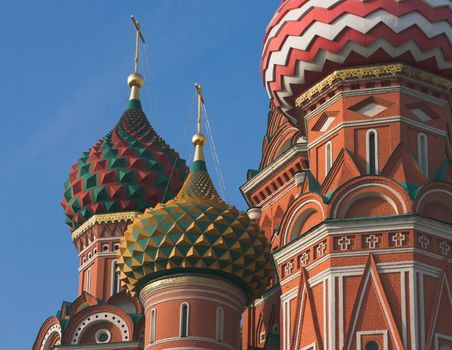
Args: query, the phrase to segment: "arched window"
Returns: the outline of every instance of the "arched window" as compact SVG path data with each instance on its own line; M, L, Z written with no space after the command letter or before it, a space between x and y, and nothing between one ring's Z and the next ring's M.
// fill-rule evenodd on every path
M369 130L366 135L366 150L367 170L367 174L372 175L378 175L378 135L376 130Z
M331 141L327 143L325 149L325 175L327 175L331 168L332 167L333 159L332 143Z
M426 135L422 133L419 133L418 138L418 159L420 167L424 174L428 176L428 141Z
M189 304L185 303L181 303L180 314L180 337L187 337L188 335L189 315Z
M370 341L366 343L365 350L379 350L379 346L377 342L374 341Z
M120 280L117 271L117 262L115 259L112 263L111 274L111 295L118 293L120 289Z
M154 343L156 339L156 310L154 309L151 310L150 330L150 343Z
M217 341L222 342L223 342L224 326L224 312L223 308L219 307L218 307L216 311L216 337Z
M86 272L86 286L85 291L89 293L91 292L91 268L89 268Z

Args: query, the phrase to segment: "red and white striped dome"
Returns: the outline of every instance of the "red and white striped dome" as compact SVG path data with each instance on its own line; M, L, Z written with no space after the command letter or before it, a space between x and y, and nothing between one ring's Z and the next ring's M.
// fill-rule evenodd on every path
M393 62L402 62L450 78L452 77L452 0L285 0L281 5L268 26L263 49L261 70L267 90L275 105L288 116L290 120L295 121L294 114L295 99L302 92L333 71L344 67Z

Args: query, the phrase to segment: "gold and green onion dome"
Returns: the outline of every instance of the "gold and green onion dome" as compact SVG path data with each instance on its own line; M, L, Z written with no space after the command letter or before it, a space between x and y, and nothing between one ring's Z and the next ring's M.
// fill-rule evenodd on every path
M72 168L68 179L65 184L64 198L61 202L66 215L66 221L73 231L94 215L116 212L129 211L138 211L142 212L147 208L174 197L180 189L188 171L184 160L159 137L150 124L141 107L138 97L138 88L142 85L142 80L134 81L129 79L129 85L136 91L129 101L129 105L115 128L86 152L82 156Z
M193 166L181 190L175 198L163 204L159 204L147 210L130 224L121 240L118 255L118 271L122 282L133 296L150 281L170 274L181 273L205 273L224 276L242 287L251 299L260 297L264 291L273 272L269 244L257 224L249 218L247 214L224 202L215 189L207 170L202 151L205 140L201 133L194 136L194 143L197 149Z

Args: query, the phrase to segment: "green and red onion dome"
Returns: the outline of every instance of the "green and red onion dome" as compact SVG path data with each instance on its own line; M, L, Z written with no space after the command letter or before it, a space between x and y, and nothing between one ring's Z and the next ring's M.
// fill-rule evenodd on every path
M72 166L69 178L66 182L64 197L61 203L66 215L66 221L73 231L94 215L116 212L131 211L143 211L147 208L174 197L180 189L188 171L184 160L159 137L152 127L143 111L139 100L129 100L129 106L114 129L92 147L89 151L84 153L77 163Z
M257 223L249 218L247 214L224 202L217 193L207 171L203 157L195 158L193 166L179 194L172 200L149 209L135 219L129 226L121 239L118 254L118 270L122 284L126 286L131 294L135 295L151 280L175 273L204 273L222 276L231 280L238 285L247 293L250 300L261 296L265 290L273 271L269 245Z

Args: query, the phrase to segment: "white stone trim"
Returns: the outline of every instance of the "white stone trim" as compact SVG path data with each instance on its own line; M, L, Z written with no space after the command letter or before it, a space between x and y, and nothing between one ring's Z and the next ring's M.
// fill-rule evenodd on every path
M364 349L361 340L361 336L366 335L377 335L382 334L383 336L383 350L388 350L388 331L386 330L376 330L372 331L361 331L356 333L357 337L357 349Z
M452 192L442 189L433 189L428 191L421 196L417 202L416 211L417 212L419 212L420 206L420 205L426 196L430 195L433 193L444 193L452 197ZM450 232L449 230L449 235L445 237L441 237L443 238L450 239L452 238L452 229Z
M60 338L60 340L54 345L60 345L61 343L61 336L62 338L61 331L61 327L59 324L55 324L50 327L46 333L41 343L40 350L51 350L50 348L54 333L58 333L57 334ZM50 341L49 342L49 343L46 342Z
M302 348L301 350L317 350L317 347L315 342L313 343L312 343Z
M336 125L336 126L313 141L309 143L307 147L309 151L323 142L337 132L342 129L353 127L377 126L382 124L395 123L404 123L415 127L421 130L423 130L442 137L447 137L447 132L444 131L413 120L407 117L401 116L393 116L391 117L381 118L369 120L369 119L358 120L350 121L344 121Z
M180 305L179 329L179 337L181 338L185 338L189 336L190 313L190 304L187 302L182 302ZM184 319L183 311L185 307L186 309L186 317L185 322L186 322L185 326L185 330L183 327ZM182 334L185 333L185 335Z
M220 292L212 290L199 288L194 288L195 286L194 284L192 288L178 288L176 292L189 293L198 293L209 294L226 299L230 302L229 305L226 301L222 301L223 304L231 307L235 309L240 310L243 304L239 302L234 298L225 293ZM148 304L152 301L156 299L166 295L170 295L174 294L175 290L169 290L153 294L151 298L146 298L146 304ZM149 293L145 293L140 299L144 305L145 297L143 297ZM150 291L151 293L159 289L157 288Z
M407 332L407 305L406 298L407 300L406 283L406 277L407 271L405 270L401 270L400 273L401 303L400 308L401 306L402 337L403 345L405 349L406 349L408 345Z
M328 236L348 234L354 234L381 231L418 230L445 239L452 239L452 225L444 223L431 219L422 217L415 215L409 216L396 216L389 218L373 218L361 220L356 220L326 221L310 231L308 235L298 239L279 249L273 255L277 266L285 262L285 260L297 253L305 250L312 246L317 242L323 240Z
M369 175L378 175L379 173L379 145L378 138L379 140L378 132L375 128L367 130L366 135L366 173ZM375 151L375 174L370 174L370 160L371 156L370 151L370 138L371 134L375 134L374 135L375 146L374 144Z
M287 166L288 163L297 158L302 154L307 152L307 148L306 143L296 143L279 157L270 164L263 169L255 176L250 180L244 184L240 188L241 192L246 195L247 194L260 186L271 178L272 178L274 173L279 171ZM252 204L248 202L249 206Z
M152 308L150 312L150 328L149 332L150 336L149 335L150 341L150 343L155 343L156 339L156 328L157 314L157 310L154 308Z
M325 177L327 176L333 165L333 148L332 141L328 141L325 145Z
M289 231L289 229L293 229L293 222L297 220L299 215L299 213L304 207L310 203L314 203L319 207L322 214L322 217L324 221L325 219L325 214L324 209L322 204L319 200L311 199L301 203L297 208L293 210L293 212L288 221L287 228L285 232L283 234L283 244L285 245L289 243L290 241L290 237L292 236L292 232Z
M76 327L71 339L71 345L78 345L81 336L86 329L91 325L98 322L104 321L108 321L116 327L121 331L121 335L122 341L127 341L131 340L129 334L130 331L126 323L123 318L116 314L109 312L98 312L100 313L93 314L86 317L82 320L79 323Z
M333 214L333 218L336 219L337 217L338 211L342 203L348 195L360 189L370 187L380 187L385 189L392 193L398 199L400 204L402 205L403 213L399 213L399 211L396 204L393 200L386 196L380 193L378 193L383 199L387 200L389 204L393 207L397 214L405 214L407 211L407 207L405 202L402 196L395 190L391 187L387 185L378 183L366 183L352 188L342 195L336 204L335 209ZM348 204L349 206L355 202L351 202L351 204ZM361 200L361 197L357 198Z
M233 304L229 304L223 300L218 299L214 298L205 297L197 296L189 296L185 295L183 296L178 296L157 300L158 301L151 303L152 307L166 302L178 300L201 300L210 301L214 303L221 304L228 307L236 312L240 315L242 314L243 308L238 308L234 305ZM145 308L145 312L149 310L150 306L149 306ZM173 293L174 295L174 290Z

